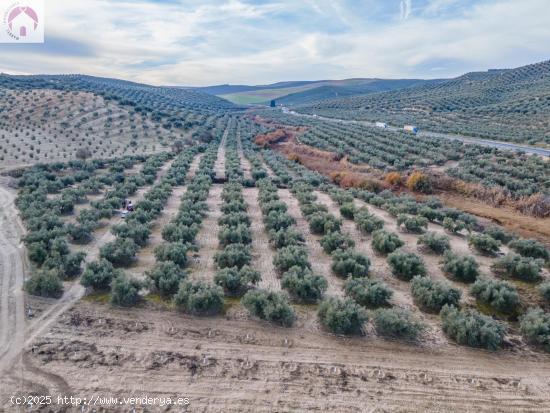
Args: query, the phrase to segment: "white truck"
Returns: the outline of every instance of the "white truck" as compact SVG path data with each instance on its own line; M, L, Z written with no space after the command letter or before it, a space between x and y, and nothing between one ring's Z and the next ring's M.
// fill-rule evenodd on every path
M383 122L377 122L376 121L375 126L381 128L385 128L383 129L387 128L387 124Z

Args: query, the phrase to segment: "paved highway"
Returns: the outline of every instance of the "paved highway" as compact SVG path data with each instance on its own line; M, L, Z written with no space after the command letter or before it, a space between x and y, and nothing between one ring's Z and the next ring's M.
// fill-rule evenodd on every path
M459 140L467 144L475 144L510 150L543 156L550 157L550 150L526 145L522 145L511 143L478 138L461 135L449 134L427 131L421 131L416 135L421 136L448 139ZM370 127L377 127L374 122L330 118L299 113L293 111L285 113L297 116L319 119L325 121L348 124L358 124ZM386 130L401 131L404 129L388 125Z

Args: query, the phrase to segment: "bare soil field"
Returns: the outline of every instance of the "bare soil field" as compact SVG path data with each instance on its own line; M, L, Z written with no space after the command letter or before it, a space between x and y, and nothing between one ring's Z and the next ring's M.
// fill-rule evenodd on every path
M1 393L17 388L19 393L44 390L41 386L75 395L150 396L190 397L189 411L219 412L326 411L351 412L374 411L450 411L473 412L518 411L542 412L550 410L548 356L526 353L521 356L505 350L496 354L449 345L435 347L401 344L372 337L360 338L335 337L319 330L310 311L302 309L296 326L288 330L252 320L243 320L241 311L231 307L225 317L205 318L190 317L147 305L143 308L129 311L112 309L109 305L84 302L79 303L59 319L48 336L38 339L26 354L29 364L40 368L43 384L27 381L26 376L9 378ZM146 411L177 411L181 410L155 407ZM97 411L128 411L110 406Z

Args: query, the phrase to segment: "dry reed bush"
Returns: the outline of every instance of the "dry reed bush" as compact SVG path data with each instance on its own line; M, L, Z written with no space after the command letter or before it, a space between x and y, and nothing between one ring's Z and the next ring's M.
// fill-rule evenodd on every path
M525 214L543 218L550 216L550 198L540 193L529 196L521 198L515 202L515 208L521 212Z
M401 175L397 172L391 172L387 174L386 175L384 179L385 183L391 186L398 186L402 183L402 179Z
M359 173L348 171L334 171L329 174L330 177L333 182L344 188L358 188L365 189L371 191L378 192L383 189L383 185L375 179L367 178L363 175Z
M434 188L439 190L448 191L452 191L467 197L472 197L481 200L489 205L497 207L504 206L508 206L513 208L523 214L541 218L545 218L550 216L550 198L541 193L525 196L517 199L500 188L494 187L486 187L480 184L470 183L441 174L430 174L430 179Z
M256 144L263 147L280 142L288 138L288 135L286 131L282 129L278 129L263 135L258 135L254 140Z

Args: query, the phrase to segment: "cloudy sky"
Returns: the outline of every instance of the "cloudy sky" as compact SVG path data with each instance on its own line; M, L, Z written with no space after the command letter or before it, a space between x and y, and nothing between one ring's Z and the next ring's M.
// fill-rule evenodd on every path
M83 73L164 85L259 84L287 80L335 79L357 77L401 78L434 78L456 76L468 71L519 66L549 59L550 17L548 0L244 0L72 0L46 0L46 43L40 45L0 44L0 72L23 74L46 73Z

